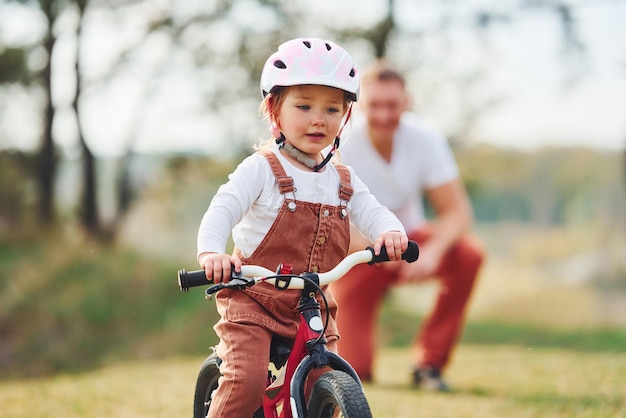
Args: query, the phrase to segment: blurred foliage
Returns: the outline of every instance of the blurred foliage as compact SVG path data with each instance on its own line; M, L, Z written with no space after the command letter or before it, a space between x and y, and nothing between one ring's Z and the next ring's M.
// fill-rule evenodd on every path
M0 84L11 83L19 83L23 85L28 85L32 80L32 75L28 69L27 61L28 51L21 48L9 48L3 49L0 44Z
M542 326L536 324L532 325L523 323L488 321L477 322L470 320L466 326L462 338L462 342L473 344L487 344L492 345L503 344L531 348L549 347L588 352L622 352L626 343L626 329L612 328L590 328L581 330L569 329L562 329L546 324ZM408 314L387 301L384 305L380 321L385 325L380 329L382 344L386 346L397 347L404 347L409 346L415 335L416 330L423 320L421 316Z
M461 171L473 203L477 220L483 222L510 220L535 223L545 225L582 224L592 222L602 215L609 221L622 222L620 214L625 204L621 173L622 155L618 152L600 151L583 148L545 148L530 152L525 152L486 145L456 149L455 151Z
M11 237L16 237L25 235L24 227L32 220L32 212L35 196L33 174L32 166L35 164L34 156L28 154L16 151L0 151L0 236Z
M623 187L621 153L616 151L601 151L582 148L548 148L527 152L488 145L456 147L455 153L473 204L477 223L507 221L526 222L545 226L602 223L615 229L624 223L623 215L626 202ZM211 195L242 159L219 159L211 157L182 155L135 156L135 165L131 166L137 208L130 208L130 219L121 224L127 226L137 220L137 214L147 202L153 202L175 227L177 220L199 217L208 204ZM35 192L30 166L34 164L33 158L25 153L3 152L0 157L0 231L30 223ZM115 175L103 170L100 193L109 205L115 205ZM80 179L69 179L65 176L60 188L71 190L80 189ZM65 211L78 204L66 195L64 199ZM115 159L106 163L115 167Z
M601 220L619 225L623 223L625 200L622 175L622 154L616 151L602 151L583 148L546 148L529 152L486 145L456 147L455 154L474 206L477 222L519 221L545 225L582 224ZM223 183L241 159L217 159L212 157L179 155L136 156L136 166L131 167L135 182L133 186L139 200L151 195L153 200L180 202L176 199L199 199L206 204L219 184ZM31 155L17 152L0 152L0 224L0 228L20 224L34 201L34 189L31 166L35 163ZM101 187L114 188L115 179L102 178ZM62 183L63 188L79 188L80 184L78 178L73 182ZM116 196L112 191L100 191L105 196ZM114 159L107 164L116 165Z
M77 371L99 367L106 363L129 358L158 358L166 355L207 353L208 346L216 343L211 328L217 317L215 306L205 301L201 289L182 295L176 283L176 272L180 266L166 260L143 257L131 250L105 247L97 243L70 237L60 231L41 240L18 244L0 240L0 379L15 376L38 376L64 371Z

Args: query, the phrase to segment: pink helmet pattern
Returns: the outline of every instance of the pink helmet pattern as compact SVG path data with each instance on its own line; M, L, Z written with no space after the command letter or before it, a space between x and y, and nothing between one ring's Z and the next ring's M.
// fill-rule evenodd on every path
M338 88L349 93L353 101L357 101L359 94L359 75L354 65L352 57L341 47L333 42L316 38L298 38L286 42L280 45L277 52L273 53L267 60L262 71L260 85L263 98L277 86L312 85L320 85Z

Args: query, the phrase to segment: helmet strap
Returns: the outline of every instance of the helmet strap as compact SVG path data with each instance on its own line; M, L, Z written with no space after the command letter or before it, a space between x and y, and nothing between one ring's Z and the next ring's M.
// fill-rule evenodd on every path
M339 138L340 137L344 127L345 127L349 120L350 120L351 116L353 102L351 102L349 106L348 110L346 114L345 120L341 127L340 128L337 134L337 138ZM339 145L339 144L337 141L337 149Z
M286 140L286 139L283 133L281 132L280 131L280 136L276 138L275 139L276 144L280 145L282 147L281 143L283 146Z
M317 172L327 164L331 159L334 155L336 151L339 146L340 141L340 137L338 136L337 136L334 141L333 147L331 149L325 158L317 165L313 167L312 167L315 172Z

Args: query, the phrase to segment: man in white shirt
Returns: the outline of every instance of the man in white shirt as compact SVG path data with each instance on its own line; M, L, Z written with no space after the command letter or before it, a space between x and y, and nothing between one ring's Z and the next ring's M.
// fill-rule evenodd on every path
M410 264L401 262L378 266L359 265L330 287L339 307L337 322L341 336L339 343L339 353L350 362L362 379L366 381L373 379L373 363L376 340L377 315L382 301L391 286L434 278L440 281L438 300L412 344L413 382L419 387L429 390L446 391L448 387L441 376L462 331L466 309L484 254L479 242L468 235L472 224L472 210L454 158L446 140L413 114L407 112L409 101L403 76L380 61L367 73L362 76L362 98L360 102L364 118L355 121L350 136L340 151L342 162L352 167L378 200L396 214L404 226L409 238L418 242L420 249L419 261ZM351 248L357 250L369 245L366 239L353 230ZM435 221L427 221L423 204L425 197L435 213Z

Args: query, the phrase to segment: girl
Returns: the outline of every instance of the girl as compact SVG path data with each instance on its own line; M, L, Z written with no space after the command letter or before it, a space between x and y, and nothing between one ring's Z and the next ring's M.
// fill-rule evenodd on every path
M238 273L242 264L257 264L274 271L281 262L292 264L294 273L328 271L348 254L351 222L373 242L376 255L385 246L391 260L399 259L409 243L403 227L396 217L376 200L350 168L336 163L328 164L339 145L341 130L349 118L352 103L359 98L359 77L349 53L332 42L311 38L285 42L267 60L261 75L262 107L268 119L275 144L270 141L244 160L229 177L229 181L219 188L202 220L198 235L198 261L211 281L229 280L232 264ZM300 290L278 290L270 284L264 283L245 290L223 290L216 295L216 304L221 318L214 328L220 340L215 352L223 361L220 366L222 376L207 417L250 417L262 404L272 334L293 338L298 326L297 306ZM326 293L331 315L326 334L329 349L336 352L337 332L334 319L337 305L331 295ZM232 255L225 253L230 231L236 248ZM329 146L330 150L325 157L321 154Z

